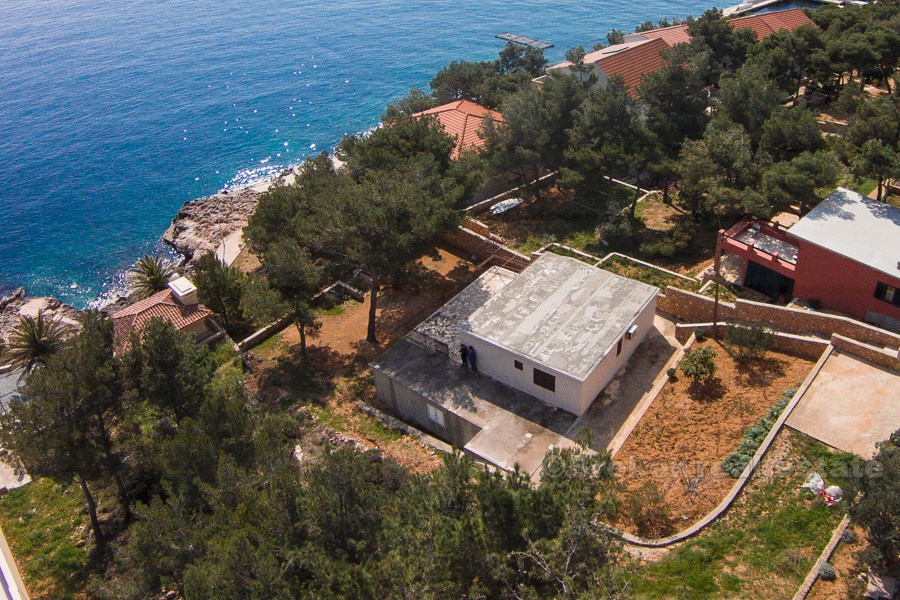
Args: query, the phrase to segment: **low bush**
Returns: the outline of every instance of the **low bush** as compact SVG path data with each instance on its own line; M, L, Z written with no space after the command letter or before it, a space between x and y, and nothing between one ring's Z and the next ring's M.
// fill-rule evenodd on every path
M714 350L710 347L690 350L685 356L681 363L681 369L684 374L694 382L702 382L714 375L716 371L715 356Z
M826 581L832 581L836 579L836 573L834 568L830 563L824 562L821 566L819 570L819 577Z
M597 229L597 237L609 244L617 247L624 246L630 246L633 244L636 234L632 223L628 216L621 214L617 214L601 225Z
M733 478L739 478L787 405L796 393L796 388L788 388L777 403L768 410L767 414L747 429L736 451L729 454L720 465L723 471Z
M734 322L728 324L727 340L731 347L737 361L743 363L760 358L765 352L771 348L775 339L763 321L750 323Z
M670 380L674 380L676 376L677 372L676 368L672 367L669 367L666 372L668 377Z
M664 493L654 482L647 481L629 497L628 505L629 509L629 517L634 524L639 535L645 537L654 536L664 536L670 534L672 530L671 510L666 502Z

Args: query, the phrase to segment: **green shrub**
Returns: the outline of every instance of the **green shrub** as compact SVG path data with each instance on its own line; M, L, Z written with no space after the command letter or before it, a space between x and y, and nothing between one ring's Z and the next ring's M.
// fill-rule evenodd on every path
M624 245L628 246L632 244L635 238L635 231L630 219L627 215L621 214L617 214L598 227L597 232L599 238L611 245L620 246Z
M729 323L727 339L735 354L735 359L739 362L747 362L761 357L774 344L774 338L763 321L751 323Z
M830 563L826 562L820 566L819 573L820 578L826 581L832 581L836 579L836 573L834 567Z
M715 353L712 347L707 347L689 351L682 360L681 367L682 372L690 379L694 382L702 382L714 375L716 371L715 358Z
M705 340L706 333L706 329L704 328L697 328L694 333L696 341L703 341L704 338Z
M766 416L762 417L754 424L748 427L736 451L729 454L721 464L722 470L733 478L738 478L744 470L796 392L796 388L788 388L777 403L768 410Z
M669 367L666 372L668 377L670 380L674 380L677 373L677 369L673 367Z
M665 237L651 242L646 242L640 245L640 252L645 255L658 257L671 258L684 251L689 247L695 236L697 228L695 224L688 222L679 222L675 226Z

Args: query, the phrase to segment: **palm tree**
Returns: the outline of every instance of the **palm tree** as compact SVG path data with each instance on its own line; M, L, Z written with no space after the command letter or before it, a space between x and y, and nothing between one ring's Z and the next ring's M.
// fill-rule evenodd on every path
M5 355L14 367L24 369L24 374L28 374L39 366L43 366L51 356L59 352L67 329L54 319L45 319L42 309L36 317L22 316L18 325L13 331L9 339Z
M139 299L145 298L165 289L169 281L176 272L171 262L162 257L145 255L139 259L128 273L126 277L131 284L135 297Z

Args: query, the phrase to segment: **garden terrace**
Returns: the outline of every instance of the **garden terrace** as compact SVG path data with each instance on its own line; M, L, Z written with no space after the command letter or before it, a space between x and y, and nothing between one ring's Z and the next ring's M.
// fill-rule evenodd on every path
M658 287L663 291L669 286L681 288L691 291L698 291L702 284L697 280L676 274L630 258L623 255L614 254L605 258L598 266L603 269L607 270L619 275L640 281Z
M747 428L763 417L787 389L797 387L813 368L813 361L793 355L769 351L762 358L743 365L737 362L726 346L708 339L694 344L691 349L710 348L714 351L716 370L714 377L701 385L693 384L679 371L676 378L667 382L614 457L619 479L625 483L624 504L643 484L652 483L664 494L673 516L669 523L660 523L656 531L638 532L645 537L659 537L682 530L711 511L733 487L735 480L722 471L720 464L738 445ZM633 532L635 526L623 513L616 525Z
M850 503L846 500L834 507L826 507L822 499L798 488L815 466L828 484L840 485L849 499L855 494L856 484L848 475L859 469L858 459L849 455L833 452L823 444L788 429L783 429L778 435L753 477L727 513L700 534L652 563L642 565L633 581L635 597L675 597L689 599L752 597L771 598L791 598L829 540L833 530L843 517Z

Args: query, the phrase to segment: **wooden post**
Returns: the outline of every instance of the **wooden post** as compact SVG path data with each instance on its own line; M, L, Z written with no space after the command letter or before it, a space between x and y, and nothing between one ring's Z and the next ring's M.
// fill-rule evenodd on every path
M714 281L715 285L714 306L712 323L713 331L713 339L718 342L718 326L719 292L720 279L719 281L720 269L721 247L723 232L721 228L717 234L715 255L714 262Z

